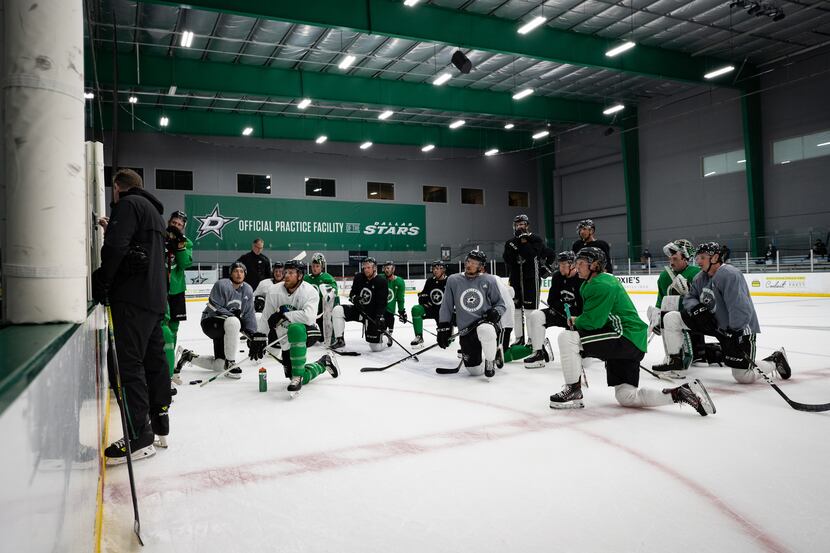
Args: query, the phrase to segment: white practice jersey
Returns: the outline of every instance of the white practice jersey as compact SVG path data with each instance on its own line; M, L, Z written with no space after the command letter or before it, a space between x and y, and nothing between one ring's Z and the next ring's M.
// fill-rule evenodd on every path
M258 332L268 334L268 320L270 316L285 306L285 319L290 323L300 323L306 325L314 325L316 321L319 296L317 289L303 280L293 293L289 294L283 281L271 286L267 295L262 315L258 323Z
M511 288L506 284L502 278L496 276L499 286L499 290L506 307L506 309L500 320L500 324L502 328L514 328L514 316L515 308L513 299L514 295L511 291Z
M269 278L260 281L254 293L254 297L266 297L269 291L276 283L274 283L273 278Z

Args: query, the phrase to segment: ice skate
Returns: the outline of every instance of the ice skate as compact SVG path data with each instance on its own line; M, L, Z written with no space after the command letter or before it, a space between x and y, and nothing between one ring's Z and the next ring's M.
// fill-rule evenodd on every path
M553 409L565 409L584 408L582 391L580 381L573 384L565 384L560 392L550 396L550 407Z

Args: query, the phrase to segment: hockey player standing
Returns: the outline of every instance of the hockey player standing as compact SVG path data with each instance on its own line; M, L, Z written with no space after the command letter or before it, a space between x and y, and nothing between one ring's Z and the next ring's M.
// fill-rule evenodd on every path
M272 264L272 277L270 278L261 280L254 291L254 304L256 313L261 313L264 306L265 298L270 288L275 284L283 280L284 264L278 261Z
M385 315L387 303L388 289L387 278L378 274L376 260L372 257L366 257L362 263L362 272L355 275L349 295L352 305L340 305L335 307L332 314L334 331L336 341L331 347L337 349L345 346L344 333L346 321L358 321L365 325L365 338L372 351L380 351L385 347L381 342L381 335L385 333Z
M611 262L610 247L608 243L602 240L597 239L595 235L596 229L594 222L590 219L585 219L578 222L577 229L579 239L574 242L572 246L572 250L575 254L585 247L596 247L603 251L606 261L606 267L605 272L613 275L613 268Z
M432 319L438 322L440 307L442 303L447 280L446 271L446 266L443 261L438 260L433 262L431 268L432 276L427 279L422 290L418 295L418 304L411 309L412 320L415 336L410 345L415 347L422 346L424 342L423 335L423 319Z
M463 363L471 375L478 376L485 374L488 378L494 376L497 350L498 324L506 308L495 277L481 273L487 257L481 250L473 250L466 256L464 272L450 276L447 281L444 298L440 309L438 331L438 345L443 349L449 348L452 331L452 318L455 311L456 323L459 329Z
M756 334L761 331L747 285L742 273L732 265L724 264L722 248L718 243L710 242L697 246L696 261L700 269L683 300L684 311L672 311L663 316L663 334L670 365L681 369L688 367L681 356L684 329L715 337L721 345L724 363L731 368L733 377L739 384L752 384L758 376L754 369ZM791 377L791 370L784 349L782 348L757 363L757 369L768 374L777 374L785 380Z
M306 364L307 348L310 344L309 336L320 333L315 324L319 299L319 293L312 284L304 281L304 265L299 261L292 260L285 263L283 280L270 288L258 326L259 332L269 336L268 341L288 339L288 347L282 346L282 362L286 377L291 380L286 390L294 397L302 387L320 374L327 371L335 378L340 374L336 364L328 355L324 355L314 362ZM252 352L252 357L256 357L257 352Z
M576 254L576 266L579 277L585 280L580 289L584 304L582 315L571 317L569 322L573 330L565 330L559 334L558 341L565 384L561 392L550 396L550 407L555 409L584 407L581 387L582 357L594 357L605 361L608 386L615 387L615 396L620 405L627 407L645 407L665 405L673 403L685 403L693 407L702 416L715 413L715 408L702 384L697 380L679 387L660 390L639 388L639 364L646 351L647 325L640 319L630 298L618 279L604 272L605 254L598 247L586 247Z
M395 263L392 261L387 261L383 266L383 271L386 278L388 286L387 303L385 315L385 323L387 331L391 333L394 327L396 306L397 305L398 318L402 324L407 323L407 314L405 308L405 292L406 288L404 279L395 275ZM390 347L392 341L390 336L388 340Z
M167 309L162 324L162 328L165 344L165 351L171 377L174 373L177 336L180 322L186 320L186 303L185 299L186 285L185 270L192 266L192 256L193 242L183 235L187 221L187 215L181 211L176 211L169 217L165 244L168 281Z
M523 214L515 217L513 223L514 237L506 242L503 255L503 259L507 267L510 285L515 292L514 305L516 309L514 329L516 334L517 344L524 344L524 329L525 317L533 310L538 308L540 289L540 281L539 266L544 246L541 237L530 232L528 216Z
M525 368L537 368L544 367L546 363L553 361L553 354L550 348L549 342L545 336L545 329L554 326L568 328L567 312L565 306L567 305L571 316L579 316L582 312L582 298L579 292L582 281L577 273L574 253L570 251L564 251L557 254L558 270L551 278L551 284L547 301L548 307L532 313L528 318L528 330L531 345L534 349L534 354L524 360Z

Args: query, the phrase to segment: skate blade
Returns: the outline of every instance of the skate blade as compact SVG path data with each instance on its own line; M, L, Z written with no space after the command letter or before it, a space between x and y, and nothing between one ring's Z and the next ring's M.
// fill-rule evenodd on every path
M289 391L288 393L290 401L298 397L300 392L298 391Z
M175 373L171 379L172 382L177 385L182 385L182 381L180 375Z
M168 447L167 437L165 436L157 436L155 441L153 445L158 448L160 448L167 449Z
M524 368L527 369L533 369L544 368L546 365L546 363L540 363L536 362L538 363L524 364Z
M133 461L143 460L156 454L155 446L151 445L133 452L131 457ZM106 465L117 465L124 464L128 461L126 455L122 457L112 458L106 458Z
M241 379L242 374L238 374L228 373L224 375L226 378L233 379Z
M582 400L576 400L569 402L565 403L553 402L550 403L550 408L559 410L572 409L584 408L584 404Z

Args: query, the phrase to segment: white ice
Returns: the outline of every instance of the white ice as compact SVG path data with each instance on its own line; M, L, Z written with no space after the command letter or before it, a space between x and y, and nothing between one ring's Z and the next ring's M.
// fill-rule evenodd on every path
M275 361L245 362L241 382L222 378L202 388L186 384L215 374L192 366L185 369L171 412L170 447L135 465L145 553L316 552L641 552L818 552L830 549L830 463L830 415L793 411L768 384L738 385L727 368L694 366L691 372L708 386L718 414L703 418L686 405L632 410L617 406L600 361L588 363L584 410L552 411L548 399L563 383L558 360L541 369L525 370L520 362L509 363L492 378L435 374L435 366L455 367L456 351L435 349L384 372L360 373L359 367L384 365L405 355L398 346L371 354L356 323L347 323L347 349L361 352L360 357L338 357L342 375L336 380L325 373L303 388L298 398L289 400L281 367ZM829 299L755 298L763 332L758 337L759 359L785 345L795 374L779 386L795 400L811 404L830 402ZM139 551L132 533L132 510L125 466L107 468L103 550L109 552ZM190 302L179 343L209 356L213 348L198 328L203 302ZM661 339L655 338L643 363L649 366L663 359ZM408 348L413 326L397 323L393 335ZM258 392L257 368L267 366L269 392ZM642 317L654 296L633 296ZM642 372L639 385L660 388L665 384ZM121 436L114 403L109 437ZM323 353L316 347L309 349L309 362ZM557 328L547 333L555 348Z

